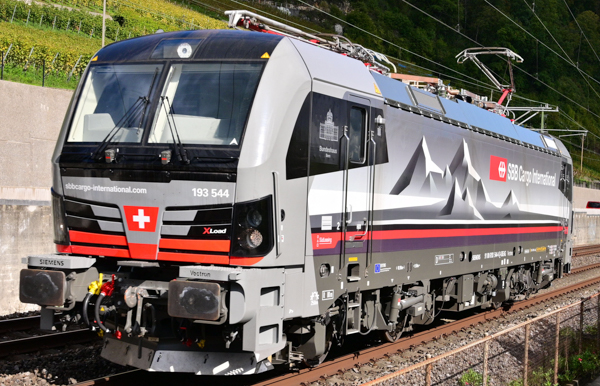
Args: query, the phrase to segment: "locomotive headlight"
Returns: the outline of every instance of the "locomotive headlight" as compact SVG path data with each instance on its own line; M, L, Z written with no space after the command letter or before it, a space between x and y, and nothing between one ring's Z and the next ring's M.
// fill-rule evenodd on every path
M248 213L247 217L247 221L249 225L256 228L257 227L261 224L262 220L262 216L257 210L253 209Z
M189 43L183 43L179 45L177 49L177 52L180 58L189 58L191 55L193 50Z
M263 237L260 231L250 228L243 234L241 242L243 246L249 249L256 249L261 245L263 241Z
M262 257L267 255L272 249L274 245L274 216L272 196L269 195L256 200L236 203L234 207L232 238L231 248L230 252L231 256L240 257Z

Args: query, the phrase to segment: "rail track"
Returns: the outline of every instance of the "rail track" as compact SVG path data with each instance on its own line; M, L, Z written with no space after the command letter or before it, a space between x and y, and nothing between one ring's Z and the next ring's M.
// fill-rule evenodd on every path
M87 329L82 329L63 331L59 332L55 331L41 331L37 330L40 324L40 316L30 316L25 317L0 320L0 334L3 334L35 330L35 335L28 336L24 337L12 338L8 340L0 341L0 358L12 355L28 353L51 348L60 347L72 344L83 343L89 342L98 339L97 335Z
M441 325L437 327L415 333L394 343L384 343L375 347L371 347L364 349L326 361L317 367L304 369L292 373L287 372L274 376L274 372L265 373L257 376L245 376L218 378L214 382L206 381L206 385L217 384L221 386L232 385L277 386L306 385L352 368L358 365L377 360L440 338L459 330L464 329L543 303L547 301L600 283L600 276L591 279L552 291L547 292L513 304L508 308L502 308L483 312ZM151 379L156 380L164 378L164 383L171 382L190 383L197 376L185 374L172 374L148 373L142 370L136 370L124 373L112 375L104 378L77 383L82 386L117 385L128 385L134 382L143 382L147 375ZM575 247L572 254L575 258L593 254L600 253L600 245ZM586 271L600 268L600 263L572 269L570 275L576 275Z
M582 256L590 255L600 253L600 245L584 245L586 246L582 246L574 247L572 251L572 257L574 258Z

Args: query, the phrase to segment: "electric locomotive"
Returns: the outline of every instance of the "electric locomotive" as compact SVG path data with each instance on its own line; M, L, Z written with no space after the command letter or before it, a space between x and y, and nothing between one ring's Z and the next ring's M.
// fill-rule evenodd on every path
M148 370L224 375L259 373L279 364L321 364L332 345L350 334L380 333L391 342L416 325L430 324L440 310L461 311L477 307L490 307L529 296L569 270L571 260L572 160L559 139L525 129L507 119L461 99L430 93L385 76L355 57L319 47L319 40L243 31L185 31L156 34L114 43L101 49L91 60L69 106L53 157L52 201L56 254L29 256L20 278L20 300L42 306L42 325L48 328L65 321L87 324L104 338L102 357L117 363ZM233 16L232 25L248 23L248 18Z

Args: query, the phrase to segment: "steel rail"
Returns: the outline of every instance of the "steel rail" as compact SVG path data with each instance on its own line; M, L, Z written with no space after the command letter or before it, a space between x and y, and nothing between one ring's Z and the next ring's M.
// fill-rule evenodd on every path
M32 329L39 327L40 323L40 315L36 316L32 316L0 320L0 333L3 333L15 331L20 331Z
M600 253L600 245L584 245L586 246L582 246L574 247L572 251L572 256L573 258L588 255L599 253Z
M295 373L290 373L255 384L255 386L281 386L307 384L323 379L362 364L384 358L402 351L440 338L466 328L495 319L508 314L516 312L578 290L600 283L600 276L559 289L535 296L517 303L513 303L508 310L502 308L488 311L446 324L430 330L419 332L393 343L386 343L337 358L329 362L325 362L315 368L303 369ZM573 275L587 270L585 266L573 271ZM600 267L597 263L594 268Z
M21 354L35 352L44 349L66 346L71 344L84 343L99 339L97 334L88 329L81 329L72 331L58 332L53 332L48 334L10 340L4 341L0 341L0 357L5 357L11 355Z

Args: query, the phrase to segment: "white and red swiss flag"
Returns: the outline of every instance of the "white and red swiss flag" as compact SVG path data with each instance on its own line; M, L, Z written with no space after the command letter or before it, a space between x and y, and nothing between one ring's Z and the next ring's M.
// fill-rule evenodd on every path
M159 209L158 207L124 206L125 214L128 228L130 231L134 231L155 232Z
M507 170L508 166L507 159L505 158L498 157L491 155L490 162L490 173L489 178L492 180L502 181L506 181L507 177Z

